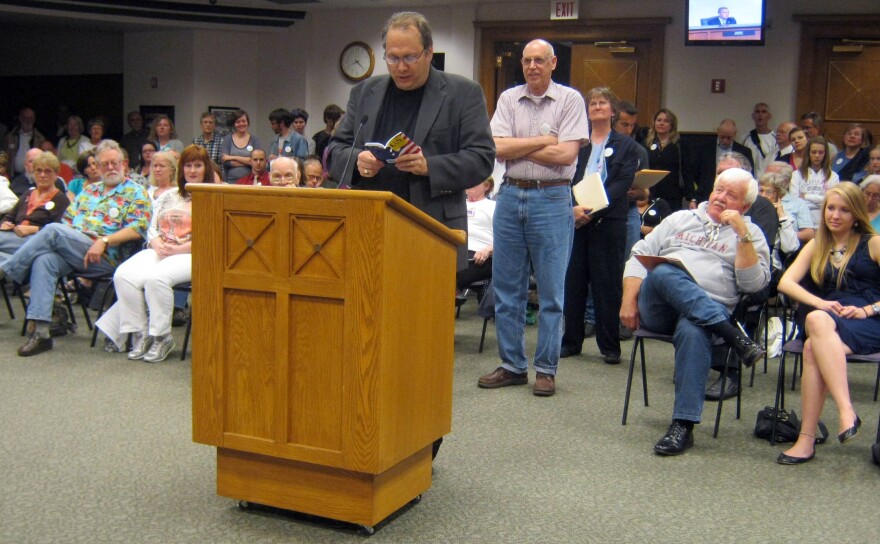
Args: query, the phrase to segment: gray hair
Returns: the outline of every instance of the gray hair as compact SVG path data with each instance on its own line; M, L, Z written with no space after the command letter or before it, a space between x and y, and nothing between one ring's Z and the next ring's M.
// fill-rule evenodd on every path
M734 161L738 163L740 169L744 170L750 174L752 173L752 169L751 164L747 157L741 153L733 151L725 152L720 155L716 164L726 160L730 160Z
M877 184L880 185L880 175L874 174L867 176L864 180L860 182L859 187L863 190L867 189L867 187L873 184Z
M123 150L119 144L115 141L110 139L103 139L97 146L95 150L95 155L97 156L106 151L110 150L114 150L118 152L122 158L127 158Z
M751 174L751 172L740 168L731 168L724 171L717 176L715 182L715 186L719 181L739 183L747 182L747 191L744 199L744 203L750 206L754 203L758 195L759 189L758 183Z
M769 185L777 194L780 199L787 193L790 180L790 176L786 177L781 173L776 173L770 172L762 174L759 178L759 185Z
M794 171L794 169L789 163L781 161L772 161L765 169L765 170L771 167L778 169L778 173L783 175L787 177L789 181Z

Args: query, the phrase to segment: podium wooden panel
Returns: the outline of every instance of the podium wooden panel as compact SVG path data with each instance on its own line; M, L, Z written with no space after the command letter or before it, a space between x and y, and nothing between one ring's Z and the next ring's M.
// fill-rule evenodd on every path
M390 193L381 192L191 185L195 239L193 246L193 441L217 446L218 493L233 498L373 526L431 486L431 443L451 431L451 406L454 318L451 302L455 278L456 246L465 242L464 232L452 231Z

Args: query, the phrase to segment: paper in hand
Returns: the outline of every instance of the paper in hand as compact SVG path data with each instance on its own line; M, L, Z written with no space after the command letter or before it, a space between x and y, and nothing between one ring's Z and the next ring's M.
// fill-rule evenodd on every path
M634 185L642 189L649 189L667 177L670 172L663 170L656 170L644 169L636 172L633 184Z
M573 194L578 205L589 209L591 214L603 209L609 206L609 201L603 184L600 175L597 173L587 175L579 182L573 186Z

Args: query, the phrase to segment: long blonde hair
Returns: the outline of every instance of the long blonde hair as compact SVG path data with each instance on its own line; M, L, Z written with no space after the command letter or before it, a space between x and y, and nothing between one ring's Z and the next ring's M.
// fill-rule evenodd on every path
M656 135L654 127L657 117L661 114L665 114L669 120L670 125L670 129L668 143L672 145L677 143L680 136L678 132L678 118L672 111L666 108L662 108L655 113L645 141L648 146L655 141Z
M825 220L825 211L830 195L836 195L842 198L854 217L854 223L850 231L842 261L839 266L839 272L836 283L839 290L847 266L851 258L855 253L863 236L877 234L871 225L865 200L861 190L855 183L842 183L827 190L821 208L820 224L817 229L815 239L815 246L811 261L810 270L812 278L817 285L823 285L826 270L830 261L835 242Z

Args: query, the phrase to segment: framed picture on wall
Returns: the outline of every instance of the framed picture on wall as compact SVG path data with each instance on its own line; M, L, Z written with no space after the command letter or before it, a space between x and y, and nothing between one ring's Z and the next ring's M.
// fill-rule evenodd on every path
M174 124L175 116L175 106L171 105L166 106L162 105L140 105L139 110L144 119L144 126L148 128L151 127L153 120L160 115L166 115Z
M234 113L241 108L236 107L214 106L209 106L208 111L215 115L217 121L216 128L216 132L222 136L224 136L232 132L234 119L233 118Z

